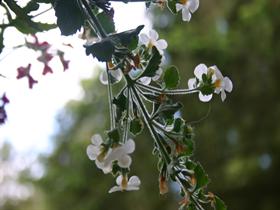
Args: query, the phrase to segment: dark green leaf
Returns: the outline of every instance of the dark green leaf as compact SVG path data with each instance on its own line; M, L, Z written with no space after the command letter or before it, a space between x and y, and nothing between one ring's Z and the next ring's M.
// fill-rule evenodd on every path
M1 30L0 33L0 53L1 55L3 48L4 50L4 39L3 34L4 30Z
M134 136L135 134L135 136L140 134L143 130L144 129L144 125L141 119L139 118L134 118L130 123L130 131Z
M181 118L176 118L174 122L173 129L173 131L179 133L181 131L185 124L185 121Z
M162 57L156 47L153 47L152 50L152 55L147 65L144 70L143 75L142 73L141 77L147 76L148 77L152 77L156 75L156 71L159 69L159 65L160 65Z
M214 205L214 209L217 210L227 210L227 208L224 202L217 196L215 196Z
M120 139L120 137L119 132L117 128L116 128L112 130L107 132L107 134L110 140L110 142L115 143L119 143Z
M88 46L85 46L87 55L91 54L99 60L99 61L103 62L110 61L112 58L113 53L114 55L115 49L114 44L112 43L110 39L106 38L102 40L101 41Z
M168 0L167 2L167 6L170 11L174 14L177 14L176 7L176 5L177 1L175 0Z
M133 40L138 37L138 35L140 32L144 27L144 25L141 25L134 29L133 29L118 33L110 35L109 38L111 39L115 42L119 43L124 46L127 47L130 45Z
M127 102L126 103L127 97L123 94L123 90L118 96L113 99L113 104L116 105L117 119L118 121L122 116L123 112L126 110L126 106Z
M193 155L194 147L194 142L190 139L188 139L184 138L183 140L185 148L183 154L185 156L189 156Z
M177 103L169 104L161 104L156 113L155 116L159 116L164 118L167 119L173 118L174 114L178 111L183 107L181 103L175 102Z
M205 186L209 183L209 179L208 176L201 165L198 163L195 168L194 171L195 171L196 183L196 189L201 189L199 188L207 187Z
M115 32L115 25L112 17L104 12L102 12L98 14L97 17L103 28L106 32L107 34Z
M57 0L54 4L55 14L57 18L57 24L60 29L62 35L70 35L75 33L80 29L84 22L84 19L82 14L77 4L77 0Z
M169 67L169 68L165 70L163 79L165 84L165 87L168 89L176 88L178 86L180 78L179 76L178 69L174 66L173 66Z
M31 12L31 11L35 11L35 10L39 9L39 4L35 1L29 1L25 7L21 9L27 14Z

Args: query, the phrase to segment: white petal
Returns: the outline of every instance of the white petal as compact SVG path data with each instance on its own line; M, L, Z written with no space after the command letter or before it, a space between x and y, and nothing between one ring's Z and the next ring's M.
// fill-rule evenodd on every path
M155 81L159 80L163 72L162 68L160 68L156 71L156 75L153 77L152 78L153 81Z
M176 3L176 10L177 12L183 9L181 8L185 8L184 7L182 4Z
M109 193L117 192L118 191L122 191L122 188L119 186L116 186L112 187L109 191Z
M119 175L116 180L116 184L120 186L122 182L123 176L121 175Z
M231 92L233 88L233 85L231 80L227 77L225 77L224 80L225 87L224 88L227 92Z
M150 41L149 37L145 34L140 34L139 37L139 41L141 44L148 45Z
M200 101L205 102L207 102L211 100L212 98L212 94L208 95L203 95L200 91L199 93L199 97Z
M111 70L110 73L116 80L118 83L122 78L122 71L119 69L115 69L117 70Z
M185 8L183 8L182 11L182 17L183 21L190 21L191 17L191 14L189 10Z
M193 89L197 87L196 80L196 78L192 78L188 80L188 87L189 89Z
M194 75L201 81L202 80L202 76L203 74L207 74L207 70L208 70L207 66L204 64L200 64L196 66L194 71Z
M193 13L198 9L199 5L199 0L189 0L189 10Z
M128 186L133 186L138 187L141 183L141 182L138 176L134 176L130 177L130 178L128 182Z
M139 186L127 186L126 191L132 191L139 190Z
M223 79L223 76L221 72L217 67L217 66L214 65L214 66L209 67L209 69L214 69L214 72L217 79Z
M161 50L162 50L166 49L168 45L166 41L167 40L161 39L156 42L156 47Z
M135 142L131 139L130 138L127 142L126 141L124 145L123 145L125 150L127 154L129 154L133 152L134 152L135 148Z
M102 71L99 77L101 83L105 85L108 85L108 79L106 71Z
M112 170L112 166L110 165L104 165L104 162L101 162L96 159L95 162L96 166L100 169L102 169L103 173L106 174L110 173Z
M158 40L159 36L157 32L154 30L150 30L149 33L150 39L151 41L155 41Z
M139 80L142 84L147 85L149 85L151 82L151 77L141 77Z
M127 155L123 155L119 157L118 160L118 165L122 168L129 168L132 162L132 160L130 156Z
M222 90L221 93L221 98L223 102L226 98L226 94L224 90Z
M100 146L103 142L102 138L100 134L96 134L91 137L91 141L93 145Z
M88 156L90 160L95 160L99 152L99 149L96 147L92 145L90 145L88 146L86 151Z

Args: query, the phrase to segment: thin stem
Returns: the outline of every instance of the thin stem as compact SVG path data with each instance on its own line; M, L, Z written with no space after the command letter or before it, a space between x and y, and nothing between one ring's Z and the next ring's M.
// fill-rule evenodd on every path
M158 134L155 129L153 125L150 117L147 111L143 102L134 86L131 86L131 91L132 89L133 94L135 97L138 105L141 111L144 118L145 123L149 130L152 136L155 141L156 145L157 145L159 150L162 155L163 158L167 165L168 164L172 161L171 160L164 146L158 136Z
M198 88L192 89L186 89L170 90L164 90L153 86L147 85L145 85L139 82L136 82L137 85L144 89L149 90L155 92L159 94L172 95L180 95L189 94L193 93L198 92Z
M33 18L37 17L51 10L52 9L54 8L52 7L51 7L47 9L31 17Z
M86 0L77 0L77 2L80 8L87 17L88 20L90 25L97 33L100 37L101 38L106 38L107 36L106 32L105 31L99 21L94 14L91 9Z
M109 106L110 122L110 128L113 129L116 127L115 124L115 113L114 108L112 103L113 97L111 84L108 65L106 62L106 70L108 81L107 89L108 95Z
M128 137L129 125L129 120L130 104L130 95L131 93L130 88L127 88L127 94L126 109L126 113L124 128L123 142L126 142Z

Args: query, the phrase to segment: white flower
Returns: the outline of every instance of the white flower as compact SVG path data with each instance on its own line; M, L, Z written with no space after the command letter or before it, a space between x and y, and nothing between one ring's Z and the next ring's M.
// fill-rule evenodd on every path
M144 34L140 34L139 37L139 41L140 43L145 45L146 47L151 48L154 46L155 46L160 53L163 54L163 50L167 48L168 45L166 41L163 39L158 40L159 36L157 32L154 30L150 30L148 35Z
M214 82L215 92L216 94L220 94L221 92L221 98L223 102L226 98L226 94L225 91L230 92L232 91L233 87L232 81L227 77L223 77L222 73L220 71L217 67L218 66L213 66L208 69L215 71L214 72Z
M130 191L139 190L139 187L141 183L140 179L136 176L133 176L129 178L129 181L127 177L128 176L125 176L121 175L117 177L116 182L117 186L112 187L109 191L109 193L110 193L118 191L125 191L123 190Z
M156 72L155 76L151 77L142 77L139 79L137 80L140 81L142 84L147 85L148 85L152 82L150 81L155 81L159 80L163 72L162 68L159 68Z
M109 70L109 74L112 76L115 81L113 82L115 83L119 82L122 78L122 71L119 69L115 69L117 70ZM99 79L102 84L107 85L108 85L108 78L107 73L106 71L102 71L100 74Z
M104 152L104 147L102 145L103 141L101 136L98 134L96 134L92 136L91 141L92 144L88 146L86 152L87 150L87 154L90 160L102 159L100 155Z
M126 168L130 167L132 160L130 156L127 154L131 154L135 149L135 144L133 140L131 139L130 139L121 145L119 145L111 149L107 152L107 154L102 161L98 161L97 159L96 163L97 167L103 170L104 173L110 173L112 170L112 165L114 161L117 161L117 164L122 168Z
M176 3L176 10L177 12L181 10L182 10L182 17L183 21L190 21L192 13L193 13L198 9L199 5L199 0L179 0L180 3Z
M214 89L214 92L217 94L221 93L221 97L222 101L224 101L226 97L226 95L225 91L230 92L232 91L233 86L231 80L227 77L223 77L222 73L220 71L217 67L218 66L212 66L208 68L205 64L200 64L194 69L195 78L193 78L189 79L188 84L189 89L191 89L199 87L204 85L203 79L203 75L206 75L209 79L211 76L211 85ZM206 102L210 101L213 95L214 94L209 94L205 95L200 90L199 94L199 98L202 102Z

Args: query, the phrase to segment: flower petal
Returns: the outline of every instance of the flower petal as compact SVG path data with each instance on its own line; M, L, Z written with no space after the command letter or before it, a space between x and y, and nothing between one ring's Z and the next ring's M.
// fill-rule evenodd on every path
M126 155L123 155L119 157L118 160L118 165L122 168L129 168L131 164L132 160L130 156Z
M130 177L130 178L128 182L128 186L132 186L139 187L139 186L141 183L141 182L138 176L134 176Z
M156 42L156 47L161 50L162 50L166 49L168 45L166 41L167 40L161 39Z
M118 191L122 191L122 188L119 186L116 186L112 187L109 191L109 193L117 192Z
M188 87L189 89L193 89L197 87L196 80L196 78L192 78L188 80Z
M102 71L99 77L100 82L104 85L108 85L108 79L106 71Z
M207 74L208 69L206 65L204 64L200 64L196 66L194 71L194 75L201 81L202 81L202 76L203 74Z
M176 10L177 12L183 9L184 7L182 4L176 3Z
M163 72L162 68L160 68L156 71L156 75L153 77L152 78L153 81L155 81L159 80Z
M211 100L212 98L212 94L208 95L203 95L200 91L199 93L199 97L200 101L205 102L207 102Z
M135 148L135 142L131 139L130 138L127 142L126 141L124 145L123 145L125 150L127 154L129 154L133 152L134 152Z
M138 80L143 84L145 85L149 85L151 82L151 78L149 77L142 77Z
M109 71L110 73L116 80L118 83L122 78L122 71L119 69L115 69L117 70L111 70Z
M232 82L228 77L224 77L224 81L225 87L224 88L227 92L231 92L233 88L233 86Z
M150 40L153 42L156 42L154 41L158 40L159 36L157 32L156 31L152 29L152 30L149 31Z
M226 98L226 94L224 90L222 90L221 93L221 98L223 102Z
M89 147L88 145L86 151L88 156L90 160L95 160L98 155L99 151L98 147L97 147L93 145L89 145Z
M141 44L148 45L150 40L148 36L145 34L140 34L139 37L139 41Z
M189 10L193 13L198 9L199 5L199 0L189 0Z
M102 138L100 134L96 134L92 136L91 141L93 145L100 146L103 142Z
M183 21L190 21L191 17L191 14L189 10L185 8L183 8L182 11L182 17Z
M119 175L116 180L116 184L120 186L122 182L123 176L124 175Z

